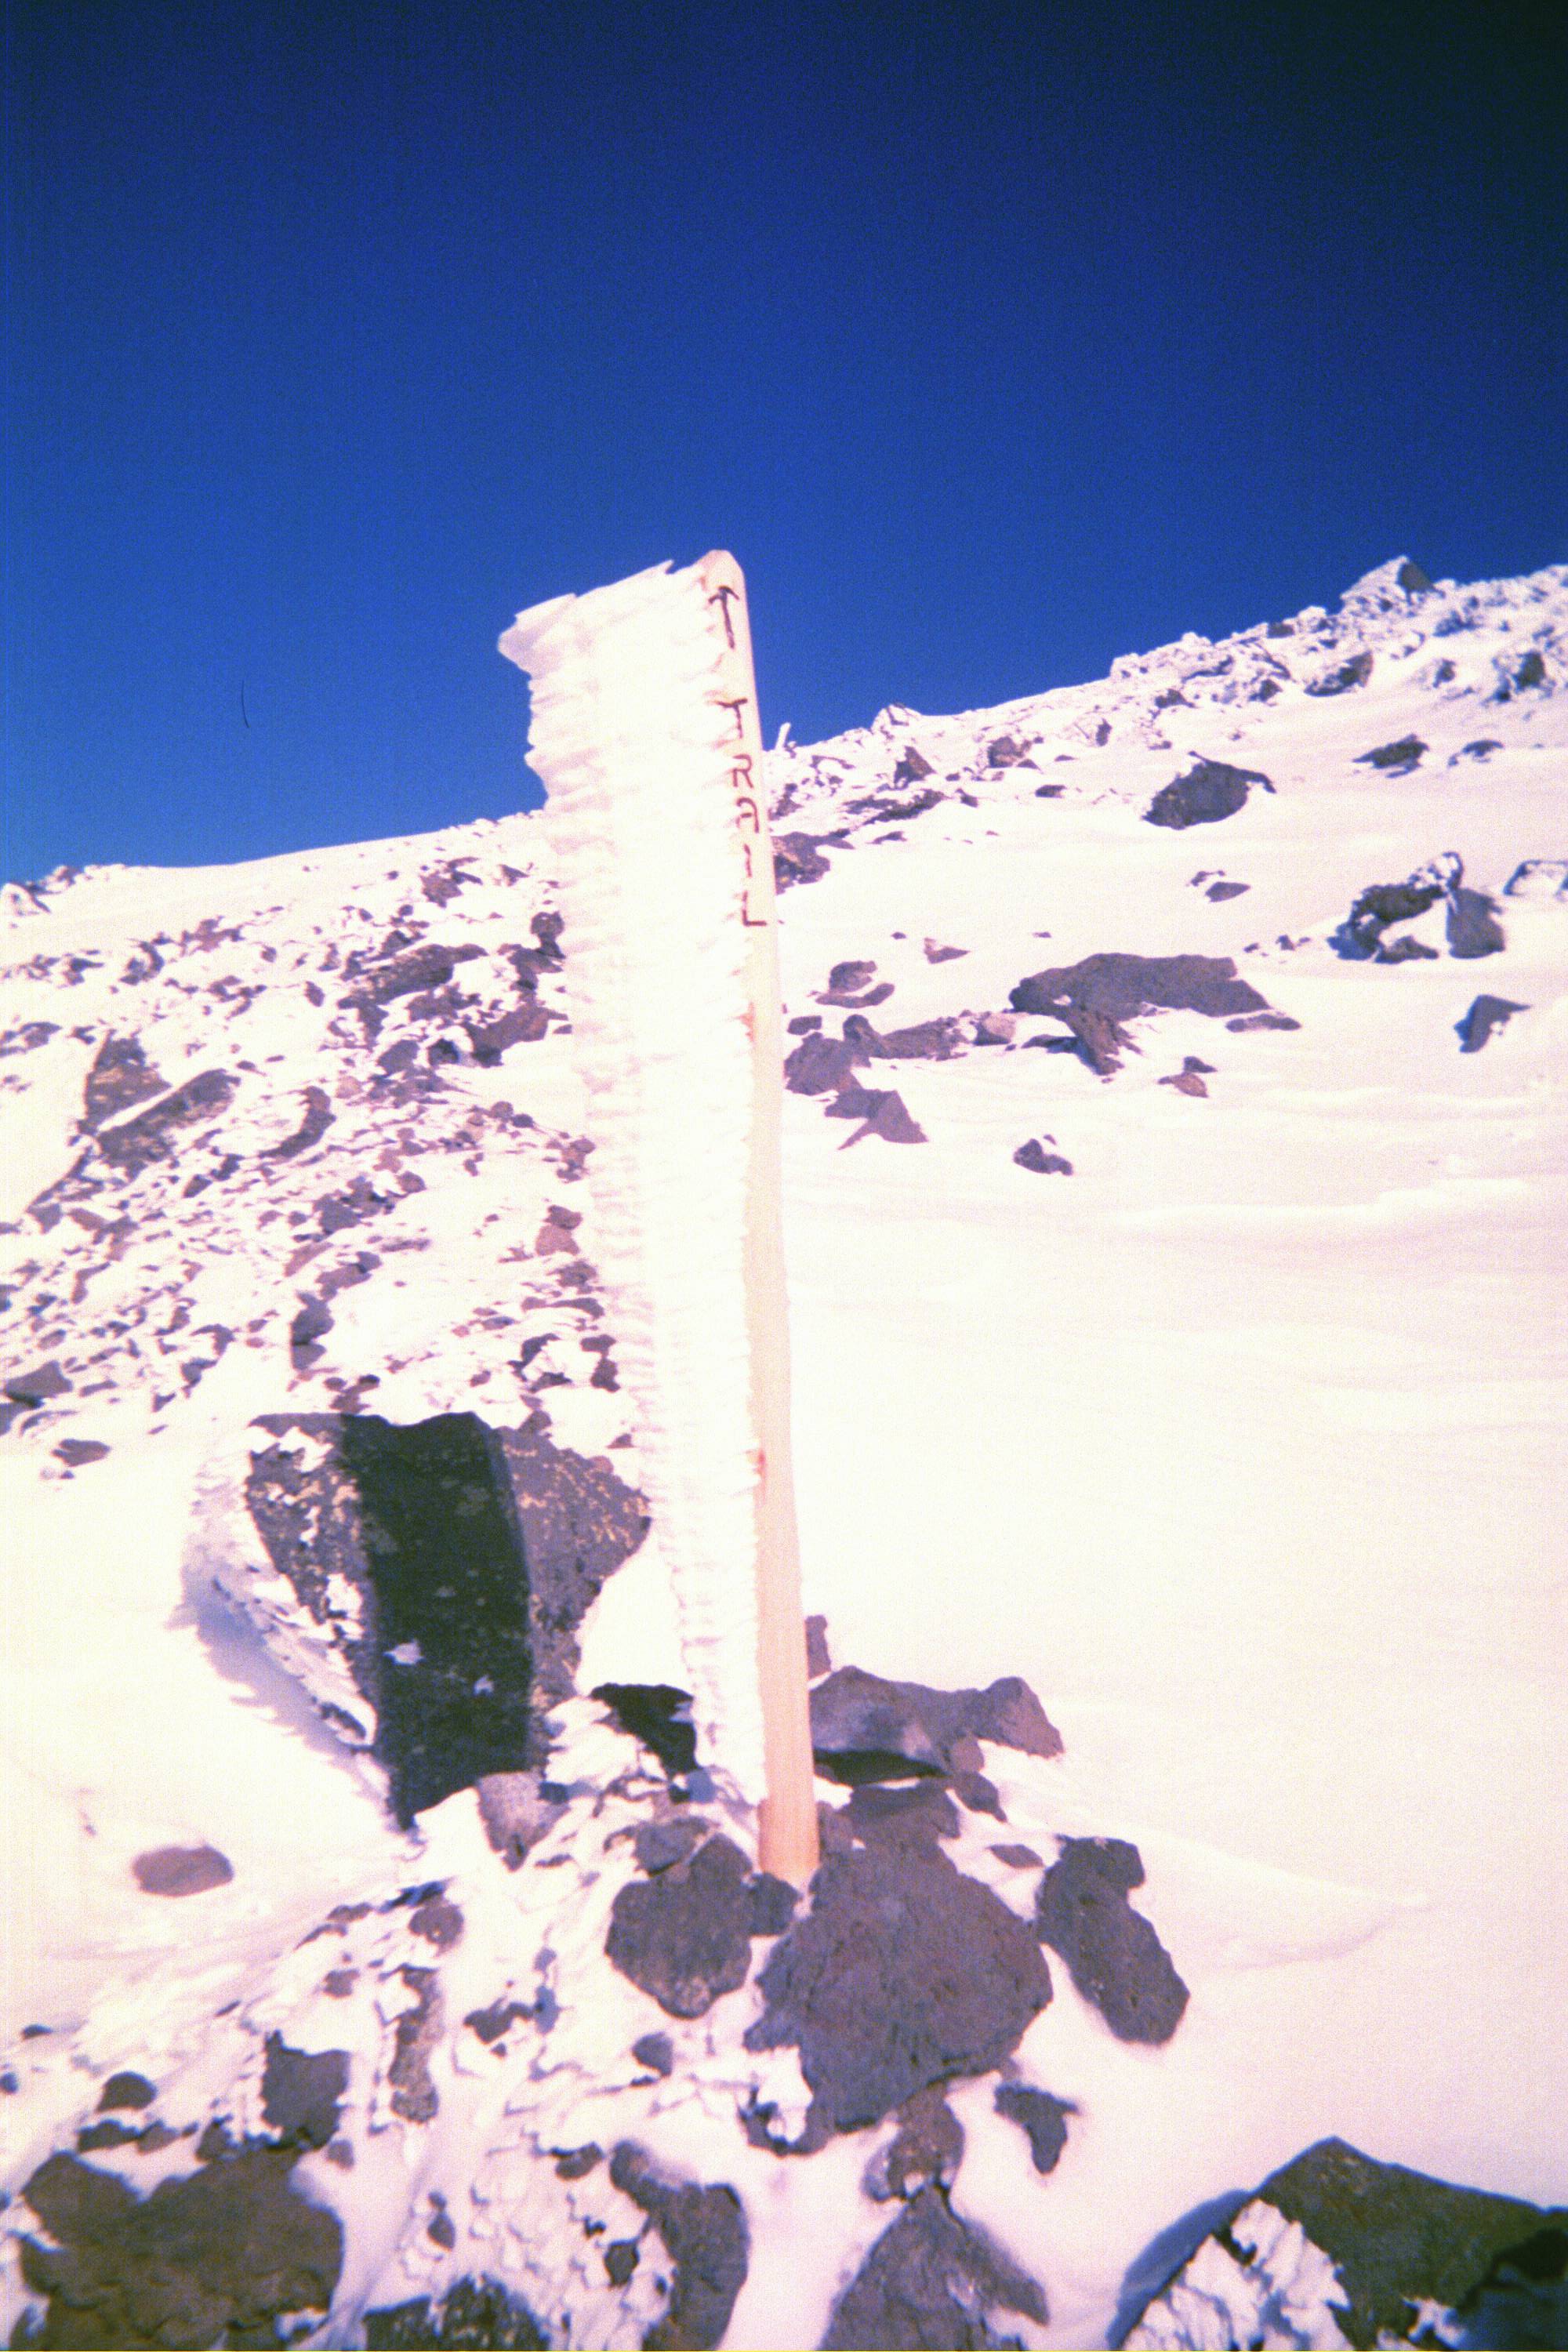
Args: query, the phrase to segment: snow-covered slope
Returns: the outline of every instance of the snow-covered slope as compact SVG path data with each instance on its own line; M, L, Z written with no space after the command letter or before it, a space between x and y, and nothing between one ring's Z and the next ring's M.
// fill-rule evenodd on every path
M1106 2340L1152 2242L1185 2260L1214 2206L1329 2134L1384 2158L1543 2203L1562 2198L1560 1670L1564 1095L1568 1076L1568 569L1459 589L1395 559L1324 612L1124 659L1106 680L950 719L889 709L868 729L772 758L790 1067L785 1178L804 1580L839 1662L945 1687L1024 1675L1066 1739L1054 1762L982 1742L1007 1827L966 1811L956 1858L1022 1917L1038 1875L992 1851L1097 1835L1138 1843L1144 1906L1193 1995L1163 2048L1120 2042L1064 1975L1009 2063L1074 2111L1048 2179L981 2076L953 2094L969 2144L950 2202L1046 2293L1048 2321L1001 2303L1001 2328L1063 2346ZM155 2079L174 2127L216 2112L260 2136L267 2038L350 2053L354 2170L309 2152L299 2179L343 2215L348 2249L325 2343L356 2342L357 2315L484 2273L510 2283L562 2343L638 2342L662 2305L647 2263L608 2292L587 2222L628 2243L658 2200L628 2164L563 2183L547 2151L616 2138L741 2198L751 2247L728 2342L807 2343L889 2216L857 2188L882 2125L783 2160L743 2137L740 2107L790 2108L793 2054L746 2053L752 1986L682 2031L668 2078L621 2055L663 2015L604 1962L601 1933L658 1779L586 1696L560 1717L575 1797L521 1872L503 1873L463 1791L399 1829L354 1660L363 1629L352 1580L303 1598L258 1530L256 1478L313 1478L337 1416L477 1413L508 1438L527 1538L563 1482L612 1539L551 1636L554 1689L682 1680L656 1526L639 1543L637 1454L595 1269L591 1135L559 997L560 937L536 820L216 869L93 869L7 890L0 1016L5 1350L3 1731L10 2190L71 2137L116 2068ZM537 1952L556 1954L557 2065L524 2040L479 2067L458 2018L505 1995L537 2004ZM136 1858L213 1847L232 1874L184 1901L146 1891ZM393 1898L439 1878L468 1924L449 1955ZM329 1948L360 1990L322 1995L308 1936L334 1906L364 1905ZM142 2190L190 2157L95 2154ZM414 2050L442 2086L441 2122L409 2115Z

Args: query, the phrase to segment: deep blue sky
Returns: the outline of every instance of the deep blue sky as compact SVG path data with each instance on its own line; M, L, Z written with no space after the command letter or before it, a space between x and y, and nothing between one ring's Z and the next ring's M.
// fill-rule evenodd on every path
M10 0L6 877L96 860L201 862L429 827L523 805L524 688L493 642L518 606L725 543L748 571L765 725L808 740L867 719L889 699L947 711L1100 674L1117 653L1330 602L1362 571L1396 551L1463 579L1568 559L1568 237L1563 200L1568 11L1563 0L1045 1L1007 8L975 0Z

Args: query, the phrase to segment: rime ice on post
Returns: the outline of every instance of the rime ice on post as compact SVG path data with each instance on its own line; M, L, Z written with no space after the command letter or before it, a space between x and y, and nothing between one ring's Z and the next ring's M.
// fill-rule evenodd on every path
M679 572L665 565L580 597L563 596L521 614L500 648L531 677L531 761L547 786L577 1059L592 1100L601 1269L616 1305L619 1365L638 1412L640 1461L659 1542L675 1582L700 1753L760 1811L763 1866L804 1885L816 1863L816 1834L789 1441L788 1339L779 1202L782 1037L771 852L743 582L732 558L718 552Z

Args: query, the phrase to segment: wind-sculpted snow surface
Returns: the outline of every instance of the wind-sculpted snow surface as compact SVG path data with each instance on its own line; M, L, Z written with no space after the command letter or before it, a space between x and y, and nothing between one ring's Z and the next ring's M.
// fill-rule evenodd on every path
M573 940L538 818L206 871L95 869L5 887L0 950L0 1509L7 1530L0 1755L9 1948L0 2001L5 2330L121 2340L580 2346L1183 2342L1557 2341L1563 2189L1557 1592L1568 982L1568 570L1460 588L1395 559L1324 610L1125 658L1105 679L944 719L907 710L771 761L788 1053L783 1105L797 1475L826 1869L808 1902L754 1874L754 1830L689 1678L590 1171L600 1139L567 1011ZM1387 2172L1444 2190L1414 2305L1379 2255ZM431 1445L444 1487L377 1508L378 1448L413 1463ZM1483 2242L1446 2182L1471 2183L1519 2233ZM676 1009L649 1002L649 1038L678 1049Z

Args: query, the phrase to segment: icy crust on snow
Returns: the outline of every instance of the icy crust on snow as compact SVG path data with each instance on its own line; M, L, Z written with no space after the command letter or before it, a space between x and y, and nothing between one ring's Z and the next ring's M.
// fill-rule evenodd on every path
M727 751L733 715L714 697L721 640L699 573L664 568L522 614L501 646L532 680L530 755L550 794L545 818L565 925L566 985L596 1147L589 1174L625 1378L637 1406L645 1486L679 1601L700 1754L721 1764L751 1804L764 1791L757 1652L755 1487L743 1260L752 1082L744 980L743 878Z
M1308 2239L1303 2229L1262 2200L1251 2201L1227 2227L1234 2253L1214 2237L1207 2239L1169 2287L1146 2308L1139 2323L1122 2340L1130 2352L1343 2352L1349 2342L1338 2325L1350 2299L1331 2259Z

